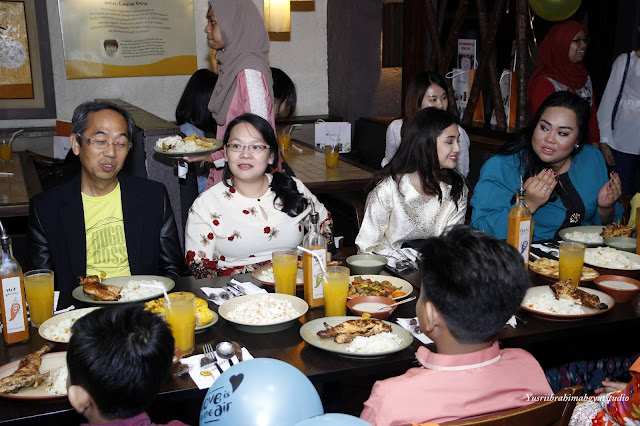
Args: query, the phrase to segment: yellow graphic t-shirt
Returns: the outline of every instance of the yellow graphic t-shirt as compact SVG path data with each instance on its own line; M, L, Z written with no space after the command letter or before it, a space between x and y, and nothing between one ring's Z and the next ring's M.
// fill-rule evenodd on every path
M107 277L128 276L130 272L124 227L120 186L118 182L115 189L110 193L104 196L94 197L82 193L86 236L86 256L87 264L86 275L99 275L100 271L104 271Z

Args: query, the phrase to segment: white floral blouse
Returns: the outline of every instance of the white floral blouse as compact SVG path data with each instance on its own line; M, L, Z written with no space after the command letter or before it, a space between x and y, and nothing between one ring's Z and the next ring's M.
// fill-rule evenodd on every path
M292 218L281 210L283 205L269 186L264 195L258 198L249 198L242 195L233 188L225 186L221 181L201 194L190 208L186 224L185 239L186 264L192 274L199 277L225 275L253 271L253 266L270 261L272 251L282 249L292 249L301 244L305 231L306 220L311 210L311 204L300 214ZM331 215L326 209L298 178L293 178L300 193L306 198L312 200L320 216L320 231L330 237L331 229ZM273 176L267 174L270 182Z

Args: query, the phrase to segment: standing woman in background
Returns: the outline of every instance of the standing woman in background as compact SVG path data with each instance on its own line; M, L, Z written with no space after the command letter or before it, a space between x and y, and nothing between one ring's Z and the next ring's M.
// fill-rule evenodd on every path
M405 126L411 121L418 111L428 107L433 107L443 110L448 110L447 87L444 80L439 74L427 71L418 74L410 81L407 91L404 108L404 114L402 118L394 120L387 129L385 155L381 164L384 167L389 164L401 144ZM456 167L459 172L466 177L469 172L469 153L470 141L468 135L462 127L458 125L460 151Z
M177 105L175 114L177 123L180 127L180 131L186 136L196 135L198 137L205 137L205 134L211 134L215 133L218 126L208 110L208 104L214 89L218 77L215 73L207 69L199 69L190 78ZM206 186L209 167L202 167L199 162L195 162L194 164L197 177L198 193L203 192Z
M640 158L640 142L637 137L640 133L640 64L640 49L620 55L613 64L612 69L597 115L601 128L600 148L608 164L612 165L620 176L623 194L634 194L639 191L635 184L636 175Z
M538 109L548 96L558 91L567 91L577 94L591 105L591 113L589 121L588 143L598 146L600 139L600 133L596 114L597 110L593 93L592 83L588 71L584 66L583 61L589 41L587 27L575 21L567 21L562 23L554 25L545 37L539 47L535 69L529 80L528 93L531 117L535 115Z
M266 119L275 131L271 70L268 65L269 39L262 17L252 0L209 0L206 31L209 48L217 50L216 58L218 62L218 79L208 106L213 117L218 125L216 138L222 140L228 124L235 118L245 113L251 113ZM225 161L223 151L218 151L211 155L214 165L210 171L207 189L221 180Z

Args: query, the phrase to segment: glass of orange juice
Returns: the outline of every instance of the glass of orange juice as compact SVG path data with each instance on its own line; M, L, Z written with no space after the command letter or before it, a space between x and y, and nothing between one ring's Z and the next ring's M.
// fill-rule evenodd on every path
M572 284L577 288L580 282L584 260L585 249L585 245L577 242L561 242L559 248L559 280L564 281L570 279L572 280Z
M339 145L325 145L324 147L326 167L329 168L337 168L339 159Z
M349 280L350 272L349 268L341 266L329 266L323 278L323 286L325 305L325 312L326 316L342 316L346 315L347 294L349 289Z
M195 294L188 292L176 292L168 295L170 302L166 307L165 319L171 330L175 341L175 346L179 348L184 355L189 355L194 352L195 340Z
M12 145L4 140L3 140L1 141L0 142L0 162L7 162L12 160Z
M54 288L54 272L46 269L39 269L28 272L24 274L24 282L27 301L29 309L32 327L39 327L45 321L53 316Z
M296 289L297 264L298 256L297 250L278 250L272 252L272 263L275 285L275 292L284 294L295 295Z
M280 150L284 153L288 152L291 142L291 136L289 132L286 128L285 128L278 130L278 141Z

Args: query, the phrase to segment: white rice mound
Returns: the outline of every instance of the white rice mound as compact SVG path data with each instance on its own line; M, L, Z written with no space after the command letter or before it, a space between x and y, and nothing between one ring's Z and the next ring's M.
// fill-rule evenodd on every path
M589 232L576 231L570 232L565 234L565 238L569 240L583 243L596 244L602 244L604 241L603 237L597 233Z
M50 372L50 376L47 378L43 384L46 392L53 395L62 395L67 394L67 389L66 385L68 372L66 363L57 369Z
M293 306L289 300L285 300L272 297L268 295L263 295L235 305L234 309L228 313L229 319L243 324L262 325L276 324L297 318L301 315ZM234 302L225 302L229 304Z
M132 301L149 298L153 298L163 294L163 288L166 288L162 282L154 280L138 280L128 282L122 289L120 293L121 301ZM161 286L162 288L144 287L140 284Z
M73 314L67 318L54 325L50 325L43 330L43 334L45 338L52 341L64 343L68 343L71 336L71 328L75 321L88 313L87 311L81 311Z
M271 283L275 283L275 276L274 278L273 267L272 269L271 267L261 271L259 276L261 281L269 282ZM303 283L304 281L303 269L297 269L296 282L297 283Z
M603 267L611 269L623 269L627 270L634 269L640 269L640 263L633 261L621 251L607 247L599 247L592 249L588 249L585 251L584 262L594 266Z
M531 309L541 312L565 315L578 315L595 312L594 309L584 307L581 305L576 304L571 300L561 298L557 300L550 290L549 293L545 293L534 296L528 296L523 300L522 304Z
M376 353L394 350L399 348L403 342L399 336L389 332L381 333L369 337L359 336L355 337L355 338L346 349L349 353Z

